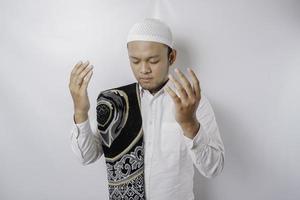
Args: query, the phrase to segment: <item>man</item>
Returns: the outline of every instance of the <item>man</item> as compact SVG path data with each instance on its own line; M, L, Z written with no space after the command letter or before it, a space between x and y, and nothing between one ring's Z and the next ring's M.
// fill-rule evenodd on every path
M120 199L183 200L189 200L194 199L193 186L194 165L204 177L210 178L220 174L224 165L224 147L211 105L201 91L199 81L192 69L188 68L188 74L191 78L190 82L186 75L178 69L175 69L177 78L169 74L169 69L176 59L176 51L173 47L172 33L167 25L158 19L147 18L135 24L130 30L127 41L127 46L130 65L137 82L132 84L100 92L97 101L97 122L93 123L94 131L90 126L88 112L90 106L87 94L87 87L92 75L92 67L88 62L76 64L71 73L69 88L74 102L74 122L72 132L72 149L83 165L93 163L104 154L107 167L110 199Z

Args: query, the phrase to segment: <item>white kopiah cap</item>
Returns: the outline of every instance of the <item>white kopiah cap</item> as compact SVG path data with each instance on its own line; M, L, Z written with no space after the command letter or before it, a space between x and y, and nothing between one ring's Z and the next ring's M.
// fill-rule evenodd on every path
M133 41L149 41L161 43L165 44L172 48L173 48L173 43L172 34L170 29L165 23L160 20L152 18L147 18L142 21L135 24L133 26L130 30L127 39L127 43Z

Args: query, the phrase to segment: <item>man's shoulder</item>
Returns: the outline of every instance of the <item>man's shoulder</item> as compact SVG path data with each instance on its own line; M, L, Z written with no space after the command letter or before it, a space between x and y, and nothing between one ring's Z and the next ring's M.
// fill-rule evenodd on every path
M133 82L128 84L117 86L118 87L114 87L100 91L98 97L103 93L108 92L114 90L130 91L135 89L137 86L137 82Z

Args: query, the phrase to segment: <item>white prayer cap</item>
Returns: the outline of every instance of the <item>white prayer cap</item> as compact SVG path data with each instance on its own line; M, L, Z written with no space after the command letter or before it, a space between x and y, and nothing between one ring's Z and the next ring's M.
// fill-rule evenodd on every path
M172 33L169 27L165 23L158 19L150 18L146 18L142 21L138 22L135 24L133 26L130 30L127 39L127 43L133 41L149 41L161 43L165 44L172 48L173 48L173 44Z

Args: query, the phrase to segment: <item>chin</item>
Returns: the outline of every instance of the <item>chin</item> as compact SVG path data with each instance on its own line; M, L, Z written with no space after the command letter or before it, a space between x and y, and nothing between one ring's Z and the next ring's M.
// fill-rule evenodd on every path
M156 88L154 87L153 86L151 83L140 83L142 82L138 83L141 85L143 89L148 90L152 90Z
M140 83L140 85L141 85L143 89L150 90L154 88L152 87L150 87L152 86L144 83Z

